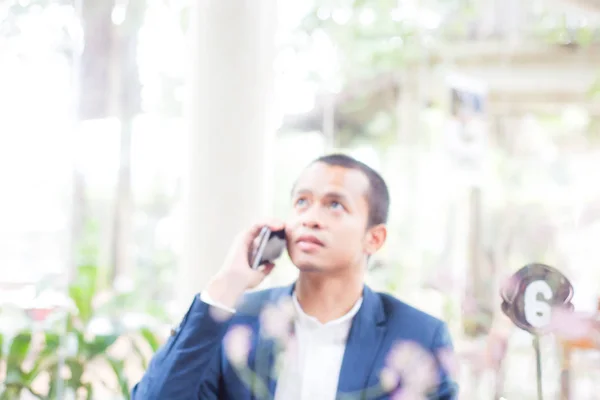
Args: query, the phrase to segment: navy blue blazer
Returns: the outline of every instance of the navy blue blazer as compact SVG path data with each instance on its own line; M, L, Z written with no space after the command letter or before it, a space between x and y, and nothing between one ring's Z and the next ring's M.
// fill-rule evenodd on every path
M258 334L260 330L259 314L266 304L278 302L283 296L291 296L294 285L248 293L244 298L235 315L227 321L217 321L209 314L209 306L196 297L181 323L174 333L154 356L143 378L132 390L132 400L252 400L254 396L248 385L246 377L240 377L236 369L229 362L223 350L222 340L229 327L235 324L246 324L253 330L252 349L249 356L249 364L267 385L272 398L275 392L276 380L271 374L276 348L274 342ZM353 319L346 346L338 383L338 393L358 393L378 385L380 373L385 364L387 354L395 343L405 340L415 342L433 354L439 349L453 346L446 325L441 321L404 303L389 295L375 292L365 285L362 305ZM439 365L440 385L430 399L445 400L456 400L458 387ZM388 399L390 395L382 394L376 399Z

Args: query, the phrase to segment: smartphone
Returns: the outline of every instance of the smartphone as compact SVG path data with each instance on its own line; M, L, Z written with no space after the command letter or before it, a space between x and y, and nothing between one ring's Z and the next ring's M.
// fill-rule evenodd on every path
M278 258L280 257L286 246L285 235L285 230L272 231L269 227L264 226L257 237L256 244L249 260L251 268L256 269L260 266L265 264L274 262Z

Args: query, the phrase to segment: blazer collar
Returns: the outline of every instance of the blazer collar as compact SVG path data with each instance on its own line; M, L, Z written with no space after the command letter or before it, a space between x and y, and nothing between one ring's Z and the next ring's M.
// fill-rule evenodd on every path
M345 350L338 383L338 394L361 393L368 385L369 379L373 372L373 367L385 335L386 319L381 297L365 285L363 292L363 303L352 324Z
M338 385L338 393L356 393L362 391L366 387L373 370L373 366L385 333L385 313L380 296L365 285L363 289L363 300L359 310L353 318L342 363ZM253 363L252 367L263 382L266 382L271 396L275 395L276 381L272 373L276 356L276 346L274 341L259 334L256 342L255 351L251 356ZM271 289L266 303L277 303L287 297L292 297L295 287L295 283L287 286ZM257 334L260 329L260 323L257 319Z

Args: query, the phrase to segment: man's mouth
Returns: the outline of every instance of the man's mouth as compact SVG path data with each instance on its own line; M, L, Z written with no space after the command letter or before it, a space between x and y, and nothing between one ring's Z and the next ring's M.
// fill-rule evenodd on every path
M303 235L298 238L295 242L300 249L304 251L311 251L319 248L324 247L324 243L315 236L311 235Z

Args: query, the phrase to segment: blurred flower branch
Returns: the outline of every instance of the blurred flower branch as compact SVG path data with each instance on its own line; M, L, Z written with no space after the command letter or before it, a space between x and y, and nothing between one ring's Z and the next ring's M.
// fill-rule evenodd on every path
M240 379L258 399L271 399L268 380L264 377L275 379L279 378L285 365L296 362L299 355L294 330L295 307L289 297L275 305L269 305L260 314L262 328L259 340L274 341L275 359L271 371L265 371L268 367L269 355L266 350L258 346L252 361L251 352L254 341L252 329L246 325L235 325L229 330L224 339L224 349L227 357L236 370ZM384 366L379 375L379 380L377 384L360 391L349 393L338 393L337 398L345 400L362 399L376 399L387 394L398 400L425 400L439 382L438 368L442 368L452 374L456 371L457 361L451 349L442 349L435 357L416 343L401 340L393 346L389 352Z

